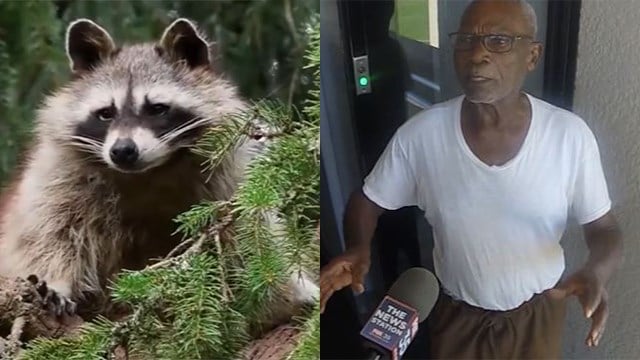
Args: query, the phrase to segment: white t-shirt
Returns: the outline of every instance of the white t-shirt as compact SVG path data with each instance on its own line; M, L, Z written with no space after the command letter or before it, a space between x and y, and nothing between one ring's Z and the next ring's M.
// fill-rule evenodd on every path
M363 189L365 195L379 206L390 210L415 205L422 209L433 228L434 238L434 261L436 273L444 288L454 297L477 307L494 310L509 310L517 307L534 295L554 286L560 278L565 268L563 250L559 243L570 215L583 225L599 218L610 210L611 204L595 137L584 121L576 115L527 94L532 107L532 119L525 139L517 155L503 166L489 166L476 157L464 139L461 128L460 113L463 96L438 104L416 115L398 129L370 174L366 177Z

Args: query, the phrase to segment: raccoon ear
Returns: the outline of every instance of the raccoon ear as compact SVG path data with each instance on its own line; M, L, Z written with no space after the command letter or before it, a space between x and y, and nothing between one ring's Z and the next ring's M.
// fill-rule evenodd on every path
M114 52L116 48L115 44L107 31L89 19L77 19L68 26L66 34L66 52L70 62L71 71L77 73L89 71Z
M161 51L166 52L171 61L179 61L184 60L192 68L200 66L210 66L209 48L207 41L199 35L196 25L188 19L181 18L176 20L166 28L159 43Z

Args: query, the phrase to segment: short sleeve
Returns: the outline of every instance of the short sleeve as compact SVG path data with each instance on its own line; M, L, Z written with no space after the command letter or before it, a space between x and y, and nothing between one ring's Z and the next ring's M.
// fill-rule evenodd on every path
M396 132L371 171L364 180L363 191L368 198L382 208L389 210L394 210L403 207L417 205L417 186L412 165L402 145L402 141L398 132Z
M576 168L575 181L571 202L571 208L574 216L578 223L582 225L594 221L606 214L611 208L611 202L605 177L604 175L597 143L595 138L589 129L584 142L582 153L582 159Z

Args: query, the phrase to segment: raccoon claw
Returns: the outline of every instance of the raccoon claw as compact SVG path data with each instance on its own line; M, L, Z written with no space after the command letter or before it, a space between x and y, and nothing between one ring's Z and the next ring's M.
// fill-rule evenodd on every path
M48 287L46 281L39 281L36 275L31 275L26 279L35 286L37 292L43 299L44 305L51 314L54 314L59 317L65 314L71 316L75 315L77 308L77 304L73 301L65 296Z
M71 316L75 314L77 306L75 302L53 290L49 289L46 296L44 300L48 310L57 316L61 316L64 314Z

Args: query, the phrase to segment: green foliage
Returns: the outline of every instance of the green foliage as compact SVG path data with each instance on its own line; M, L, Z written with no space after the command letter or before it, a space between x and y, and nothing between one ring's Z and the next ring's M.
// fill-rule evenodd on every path
M307 321L303 323L301 339L294 350L286 360L300 360L319 359L320 339L320 332L321 328L320 319L320 309L319 304L314 309L312 314Z
M204 228L212 224L218 217L218 211L228 203L220 201L218 202L205 202L193 206L187 211L177 216L176 221L179 225L175 233L181 233L186 237L194 237Z
M128 345L130 354L135 354L148 358L181 359L187 358L193 359L230 358L249 340L246 330L246 317L231 306L231 300L222 289L226 284L220 260L208 254L197 254L176 266L159 269L123 272L114 285L113 299L133 306L139 312L120 334ZM107 351L116 327L113 323L102 321L88 326L80 337L71 339L67 338L48 340L39 339L29 344L30 350L24 353L25 359L43 359L46 354L82 359L98 358Z
M159 293L157 285L157 281L154 273L150 271L141 272L135 271L123 271L116 284L112 289L112 297L115 301L134 305L143 303L146 301L155 301Z
M270 303L277 295L285 282L299 271L314 273L319 263L319 242L316 238L316 229L319 217L319 119L308 116L297 122L272 124L285 129L265 153L250 164L246 179L241 185L232 203L234 212L239 214L236 224L236 239L243 262L243 269L237 273L241 289L239 298L240 312L252 314L249 318L258 321L270 318ZM277 104L256 104L256 113L268 115L259 118L272 119L292 118L295 111L290 109L286 115ZM312 41L307 57L310 70L319 65L319 41ZM319 115L313 108L317 103L310 101L303 110L304 114ZM315 22L311 36L316 40L319 36L319 25ZM252 328L255 322L248 325Z
M246 337L242 326L238 327L228 325L243 323L244 319L241 314L229 308L230 299L225 299L223 288L224 275L221 271L219 260L205 254L192 257L181 266L168 268L164 273L160 285L162 289L165 325L156 345L156 357L177 359L184 358L200 359L213 358L230 358L235 352L239 350L238 345L243 344Z
M30 137L34 107L40 102L44 93L50 89L60 85L64 79L63 70L66 65L64 54L57 47L62 43L61 24L55 20L55 8L52 2L44 2L33 0L23 1L0 1L0 185L15 165L19 152Z
M103 359L111 340L112 323L105 319L99 319L93 322L85 324L81 330L79 335L74 337L61 338L53 340L35 339L30 345L33 349L22 354L20 358L24 360L56 359L79 360L95 360Z
M269 318L271 314L269 304L275 300L287 278L287 263L273 233L269 227L268 214L257 212L243 214L238 218L236 227L237 231L236 240L239 245L240 254L243 258L243 266L232 271L232 278L234 282L238 298L235 307L246 316L250 322L248 326L251 331L259 323Z
M275 144L271 148L267 156L262 157L252 163L247 180L242 186L239 195L238 203L242 211L251 211L278 208L286 208L297 202L298 197L308 195L317 197L318 192L312 193L319 184L319 170L316 164L316 154L310 150L309 138L311 134L296 130L293 134L284 136ZM313 202L302 202L301 203L315 208Z
M283 295L283 287L292 276L303 271L317 278L319 259L319 241L316 234L319 218L319 62L319 22L313 18L305 36L312 40L304 57L306 70L313 74L312 86L304 99L302 111L282 100L257 100L250 111L231 120L228 126L213 130L194 150L207 157L209 166L215 167L250 129L251 120L257 118L277 128L280 133L271 140L265 152L252 162L247 171L247 178L231 201L198 204L176 218L186 242L206 239L202 244L203 252L186 253L173 259L167 266L122 272L112 287L114 301L129 304L135 313L125 321L115 324L104 321L88 325L80 338L32 341L23 358L37 360L54 358L91 359L104 355L115 342L127 345L130 354L150 358L177 359L236 358L240 350L253 338L263 322L272 319L275 304ZM296 319L302 335L291 359L319 358L320 315L317 303L313 311ZM223 218L230 216L233 220L230 225L234 237L230 244L223 244L215 235Z

